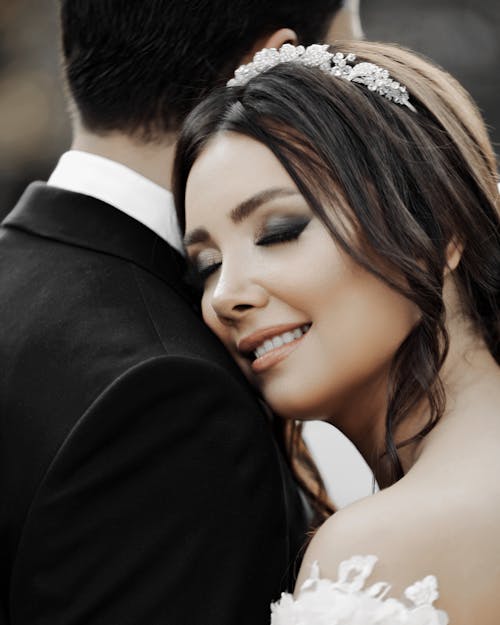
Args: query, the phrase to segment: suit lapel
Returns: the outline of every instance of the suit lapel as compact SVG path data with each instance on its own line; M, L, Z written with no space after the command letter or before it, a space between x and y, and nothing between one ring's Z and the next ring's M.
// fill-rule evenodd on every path
M185 286L183 279L186 272L186 262L178 252L147 227L109 204L88 196L49 186L40 182L35 182L28 187L13 210L2 223L2 227L18 229L34 235L118 257L138 265L168 283L184 297L191 300L193 296L189 288Z

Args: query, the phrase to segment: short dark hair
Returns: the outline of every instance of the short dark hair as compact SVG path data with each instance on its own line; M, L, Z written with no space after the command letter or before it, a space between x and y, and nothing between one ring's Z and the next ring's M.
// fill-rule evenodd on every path
M67 84L83 125L89 130L103 133L117 129L150 141L178 129L187 113L213 88L228 79L243 56L248 53L259 39L283 27L294 29L301 43L306 44L321 40L325 35L331 19L342 4L341 0L205 0L194 2L183 0L61 0L62 47Z
M364 87L329 75L320 69L284 63L250 80L246 86L221 89L196 108L187 119L178 141L174 173L174 197L182 230L185 226L185 189L191 167L212 137L221 132L231 131L251 137L268 147L282 164L314 212L330 232L337 244L363 267L416 304L420 312L420 320L394 355L388 392L385 450L380 450L391 471L391 482L401 478L403 471L393 433L398 426L423 399L430 405L429 419L418 435L398 445L408 444L429 433L445 411L445 396L439 373L448 349L443 287L447 245L454 240L463 246L461 261L453 273L464 314L483 339L496 362L500 364L500 220L496 160L481 116L467 94L451 76L413 53L388 44L353 42L330 47L332 52L355 52L358 61L367 61L387 68L393 79L407 86L415 113ZM291 444L292 459L297 453Z

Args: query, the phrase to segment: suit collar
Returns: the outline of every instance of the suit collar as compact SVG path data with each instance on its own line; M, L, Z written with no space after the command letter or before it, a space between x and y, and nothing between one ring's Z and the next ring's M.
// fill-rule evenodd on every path
M165 281L182 289L184 296L189 291L182 286L182 278L186 271L186 259L151 230L131 217L102 201L86 195L49 186L41 182L35 182L28 187L13 210L2 223L2 227L18 229L42 237L118 257L140 266Z
M94 197L122 211L144 225L157 234L178 251L183 253L183 247L172 193L130 168L116 161L91 153L75 150L70 150L62 155L48 182L48 185Z

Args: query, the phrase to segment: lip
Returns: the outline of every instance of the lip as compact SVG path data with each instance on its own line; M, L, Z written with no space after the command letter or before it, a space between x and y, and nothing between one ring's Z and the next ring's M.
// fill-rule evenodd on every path
M306 332L301 338L297 339L290 343L277 347L254 360L251 364L252 371L257 374L262 373L274 366L286 358L299 347L307 334Z
M302 327L305 325L310 325L309 322L296 322L294 323L282 324L259 330L240 340L237 345L237 349L240 354L246 357L252 354L253 351L266 340L289 331ZM298 343L302 339L298 339L296 342ZM281 350L283 346L275 350ZM289 343L288 345L293 345L293 343Z

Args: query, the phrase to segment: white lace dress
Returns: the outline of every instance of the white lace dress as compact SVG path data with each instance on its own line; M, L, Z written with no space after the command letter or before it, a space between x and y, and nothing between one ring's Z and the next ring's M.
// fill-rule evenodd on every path
M271 625L447 625L449 620L445 612L434 607L433 603L438 598L437 581L435 577L430 575L412 585L405 590L406 603L387 597L391 586L384 581L365 588L365 582L372 572L377 561L376 556L355 556L339 565L337 582L321 578L317 562L311 568L311 575L302 586L296 598L289 594L283 593L280 600L272 606Z

